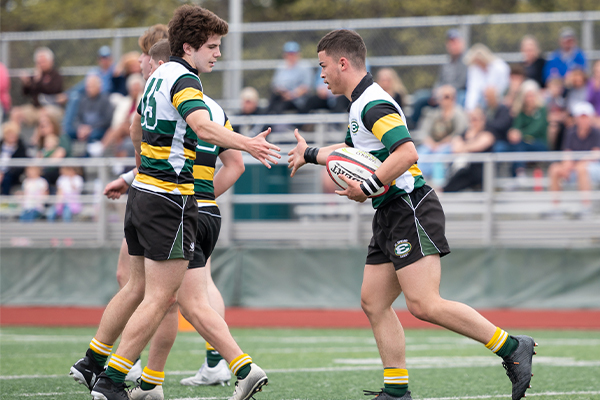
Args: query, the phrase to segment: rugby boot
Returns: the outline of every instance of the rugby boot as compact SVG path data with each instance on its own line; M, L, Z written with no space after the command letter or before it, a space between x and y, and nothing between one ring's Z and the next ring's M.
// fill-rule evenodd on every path
M532 356L536 354L534 348L537 344L534 339L528 336L521 335L519 336L513 336L519 343L518 347L508 356L503 358L502 364L506 371L506 373L512 383L512 400L518 400L525 396L525 392L529 388L532 375Z
M238 379L235 385L236 387L232 397L228 400L248 400L256 393L262 391L262 387L268 384L268 379L266 373L259 367L252 362L250 371L244 379Z
M215 367L211 368L207 364L206 360L198 371L194 376L182 379L180 382L182 385L189 386L214 385L219 385L224 386L225 384L230 385L231 373L227 363L223 358Z
M408 391L401 397L396 397L392 396L385 392L383 388L378 392L375 391L363 390L365 396L371 396L375 395L375 397L371 400L412 400L411 393L412 392Z
M129 391L129 396L131 400L164 400L164 395L162 385L156 385L153 389L149 390L143 390L140 385L141 381L142 380L138 380L137 385Z
M126 385L123 383L116 383L111 379L103 372L98 378L91 392L93 400L130 400L129 394Z
M73 377L75 381L86 386L91 391L99 375L104 371L104 366L99 365L94 358L92 349L88 349L85 356L75 363L70 369L69 375Z

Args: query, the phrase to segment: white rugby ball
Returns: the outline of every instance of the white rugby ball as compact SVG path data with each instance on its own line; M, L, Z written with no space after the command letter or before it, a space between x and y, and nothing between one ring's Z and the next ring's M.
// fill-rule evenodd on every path
M344 147L334 151L327 157L326 164L327 171L332 180L342 189L347 189L347 184L337 175L343 175L355 181L362 182L370 178L372 175L382 163L382 162L373 155L366 151L357 149L350 147ZM389 185L385 185L372 195L367 197L377 197L386 193L389 189Z

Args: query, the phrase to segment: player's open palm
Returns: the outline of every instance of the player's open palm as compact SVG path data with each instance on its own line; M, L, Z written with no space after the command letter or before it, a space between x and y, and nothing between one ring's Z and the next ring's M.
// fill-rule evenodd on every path
M279 162L276 160L282 157L277 153L281 150L279 147L270 143L266 139L267 135L271 132L271 128L269 128L262 132L253 138L249 140L249 145L247 151L251 155L259 161L268 168L271 168L269 163L276 164Z
M297 145L293 149L288 152L288 168L292 170L290 176L293 177L298 169L303 166L306 162L304 156L305 151L308 146L304 138L299 134L298 129L295 129L294 134L297 141Z

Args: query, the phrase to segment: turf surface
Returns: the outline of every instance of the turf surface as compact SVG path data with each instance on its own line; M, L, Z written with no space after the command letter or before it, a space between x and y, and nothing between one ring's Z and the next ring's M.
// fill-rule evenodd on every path
M369 330L277 329L234 329L232 333L240 345L269 374L269 384L255 400L281 400L304 399L316 400L371 399L362 395L362 389L377 390L382 386L382 369L373 337ZM510 399L510 383L501 366L501 360L479 344L444 330L408 330L407 335L407 356L411 390L415 399ZM87 328L8 328L0 329L0 399L91 399L88 391L68 376L69 367L83 356L95 330ZM600 331L511 331L510 333L532 335L540 345L534 358L534 377L527 398L561 400L600 399ZM204 360L204 343L197 334L184 332L179 335L166 366L165 399L225 399L233 393L233 387L184 387L179 384L180 379L194 374ZM141 357L144 362L147 356L147 349Z

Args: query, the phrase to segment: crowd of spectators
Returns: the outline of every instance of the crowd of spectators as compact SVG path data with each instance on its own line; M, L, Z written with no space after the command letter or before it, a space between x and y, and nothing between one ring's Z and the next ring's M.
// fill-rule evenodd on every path
M387 67L377 68L373 73L375 80L404 110L420 155L484 152L559 151L600 150L600 60L589 68L585 53L578 46L575 31L566 26L558 34L559 47L545 59L535 37L528 35L522 38L520 46L522 61L510 65L483 44L477 43L468 48L460 31L454 28L447 31L445 41L448 58L440 67L433 87L408 93L396 69ZM116 63L110 47L102 46L97 53L97 64L82 81L66 90L51 48L41 46L33 54L35 66L32 75L20 76L20 85L27 102L23 104L11 104L8 70L0 62L0 117L3 123L0 155L2 159L22 157L45 158L115 156L130 157L135 154L129 136L129 125L143 92L142 58L138 52L125 53ZM301 46L295 42L286 42L282 50L282 60L272 76L269 97L262 108L258 91L250 86L241 91L239 108L230 114L248 116L286 113L345 112L350 103L345 97L332 95L311 63L303 59ZM3 168L0 172L2 195L22 193L26 199L22 219L29 221L44 215L35 196L58 194L63 200L46 209L45 218L69 220L81 210L76 199L83 189L82 172L72 168ZM439 190L454 191L479 188L482 183L482 164L468 162L459 156L452 164L437 162L419 164L427 180ZM565 181L571 181L584 191L600 180L600 164L598 160L552 163L547 172L551 190L561 190ZM529 164L515 161L506 171L516 178L528 175ZM233 118L234 128L248 136L262 131L263 125L238 125Z

